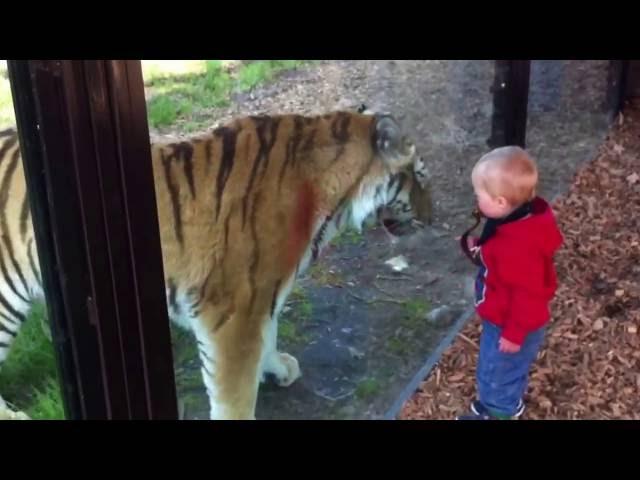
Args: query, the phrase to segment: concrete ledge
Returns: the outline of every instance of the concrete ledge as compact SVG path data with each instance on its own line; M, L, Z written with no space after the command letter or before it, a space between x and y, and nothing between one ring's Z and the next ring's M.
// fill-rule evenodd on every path
M445 337L441 341L436 349L430 354L425 363L418 371L400 394L386 413L383 418L385 420L396 420L404 404L415 392L419 385L428 375L446 349L453 343L453 341L462 328L473 315L475 310L474 307L468 307L456 320Z

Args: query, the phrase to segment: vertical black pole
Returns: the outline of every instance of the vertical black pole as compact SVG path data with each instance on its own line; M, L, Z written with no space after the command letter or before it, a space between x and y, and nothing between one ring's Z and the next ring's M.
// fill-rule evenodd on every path
M622 111L626 97L627 89L628 85L629 67L630 62L626 60L611 60L609 64L608 86L607 95L607 107L610 113L610 119L612 120Z
M177 405L159 233L142 76L139 61L29 60L8 62L39 256L44 278L46 298L61 371L68 419L177 419Z
M35 84L27 61L8 61L7 65L12 94L27 189L29 193L35 241L39 259L43 286L47 296L47 309L52 331L52 338L55 350L66 419L80 419L86 416L79 372L75 360L76 356L71 339L71 328L65 306L62 288L58 274L59 266L54 246L54 235L51 223L51 212L49 208L49 195L45 174L45 163L41 140L35 93ZM101 390L97 395L104 395ZM96 388L100 385L97 381Z
M530 71L530 60L496 60L494 82L491 90L493 94L493 110L491 136L487 142L490 148L494 148L507 145L518 145L525 148Z

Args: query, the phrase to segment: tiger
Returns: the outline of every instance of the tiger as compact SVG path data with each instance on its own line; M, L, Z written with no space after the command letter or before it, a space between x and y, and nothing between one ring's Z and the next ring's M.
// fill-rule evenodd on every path
M425 160L416 153L416 146L393 115L360 110L336 110L316 115L283 114L243 116L182 140L150 140L151 155L165 282L168 314L173 324L192 332L198 347L202 378L208 398L210 419L254 419L259 387L268 377L285 388L302 376L297 358L277 350L278 317L296 281L319 256L331 239L348 224L360 230L367 217L376 217L390 234L397 237L418 232L431 222L431 193ZM34 300L45 301L16 128L0 131L0 367Z

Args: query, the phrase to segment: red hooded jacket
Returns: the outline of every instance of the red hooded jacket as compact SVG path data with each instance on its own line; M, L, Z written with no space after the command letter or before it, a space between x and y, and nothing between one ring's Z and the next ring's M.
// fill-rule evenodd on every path
M563 239L549 204L540 197L536 197L533 202L531 215L516 221L499 225L495 234L486 241L480 248L479 254L482 264L476 278L476 311L480 317L502 328L502 337L521 346L528 333L538 329L548 322L550 317L549 304L555 294L557 286L556 273L553 258L555 253L562 244Z

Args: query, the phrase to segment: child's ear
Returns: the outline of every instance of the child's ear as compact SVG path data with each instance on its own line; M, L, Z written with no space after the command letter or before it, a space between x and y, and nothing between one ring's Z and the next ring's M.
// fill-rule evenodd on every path
M502 208L504 208L508 206L508 203L505 197L501 196L497 196L496 199L497 204Z

